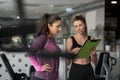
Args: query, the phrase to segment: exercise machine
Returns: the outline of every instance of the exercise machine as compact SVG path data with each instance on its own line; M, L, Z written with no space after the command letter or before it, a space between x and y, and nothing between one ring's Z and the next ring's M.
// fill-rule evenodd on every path
M119 73L116 75L112 75L111 72L114 65L115 67L116 63L116 58L110 56L110 53L106 52L101 52L103 53L100 53L98 62L95 68L95 75L96 79L94 80L119 80L120 76L120 73Z

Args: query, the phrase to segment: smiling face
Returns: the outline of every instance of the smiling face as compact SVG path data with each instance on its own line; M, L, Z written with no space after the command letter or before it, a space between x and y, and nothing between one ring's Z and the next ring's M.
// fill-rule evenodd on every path
M75 30L77 34L81 34L81 35L85 34L85 28L86 28L84 23L80 20L77 20L73 22L73 25Z
M52 35L55 35L59 33L61 30L61 24L62 24L61 20L56 20L54 23L50 24L48 24L48 27L50 32L48 32Z

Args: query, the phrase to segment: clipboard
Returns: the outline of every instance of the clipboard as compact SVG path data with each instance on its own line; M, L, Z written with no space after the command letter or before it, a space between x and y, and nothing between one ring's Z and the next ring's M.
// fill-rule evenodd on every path
M90 49L95 48L97 47L101 40L102 39L97 39L93 40L86 40L86 41L80 50L76 55L75 58L87 58L91 56L90 51Z

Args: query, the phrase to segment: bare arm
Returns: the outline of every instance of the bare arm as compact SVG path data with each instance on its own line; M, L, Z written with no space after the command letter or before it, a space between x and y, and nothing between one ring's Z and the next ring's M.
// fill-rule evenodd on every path
M92 59L91 59L95 65L96 63L97 65L97 53L96 53L92 55Z
M94 64L97 64L97 54L96 49L93 49L91 53L92 55L91 61L92 60ZM92 37L91 36L91 40L94 40L96 38Z
M71 53L72 41L71 37L70 39L69 37L66 41L66 51L67 53ZM66 60L67 64L70 64L71 59L67 58Z

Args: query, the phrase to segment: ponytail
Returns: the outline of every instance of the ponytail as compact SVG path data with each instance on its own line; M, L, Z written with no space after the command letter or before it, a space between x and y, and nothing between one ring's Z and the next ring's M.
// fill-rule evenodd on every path
M49 14L46 14L42 16L40 21L39 28L40 28L38 34L39 37L41 34L47 34L47 32L49 29L48 28L48 24L47 20L49 16Z
M38 32L38 36L40 36L42 34L48 34L49 33L48 24L52 24L57 20L61 20L61 18L55 14L46 14L42 16L40 21L39 28L40 28Z

